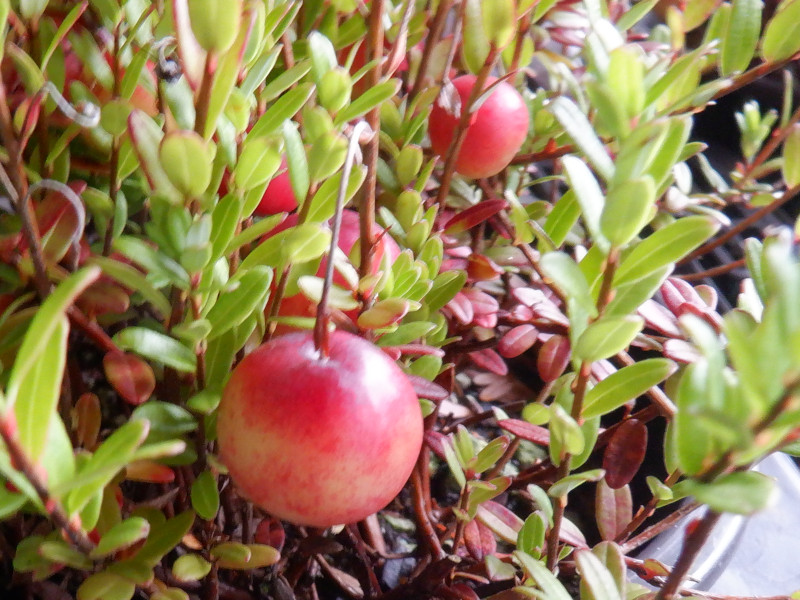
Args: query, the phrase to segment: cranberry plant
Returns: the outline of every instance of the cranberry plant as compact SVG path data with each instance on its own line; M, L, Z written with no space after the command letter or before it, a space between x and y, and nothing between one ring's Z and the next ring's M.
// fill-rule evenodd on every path
M88 600L215 598L588 598L602 600L681 594L693 561L722 513L753 514L768 505L776 482L749 467L773 451L799 453L800 272L791 215L781 228L759 229L762 218L781 213L800 190L800 110L795 110L793 68L800 49L800 0L699 0L681 3L616 0L0 0L0 257L0 584L5 595ZM218 407L233 369L264 343L290 332L313 330L318 352L333 328L362 337L397 363L420 400L426 433L408 485L387 507L358 522L320 530L280 520L246 498L221 458L216 429ZM298 495L323 515L296 521L326 523L325 508L347 504L314 488L314 471L336 474L342 456L325 448L330 434L309 427L296 445L282 435L283 499ZM782 84L769 107L743 101L727 125L740 140L731 163L701 139L693 123L730 95L748 96L764 80ZM707 506L688 534L677 564L665 565L630 555L679 515ZM709 265L712 253L745 232L750 236L731 264ZM393 433L365 451L380 466L380 449L408 443ZM258 376L266 388L287 378L269 371ZM291 460L316 443L314 460ZM734 277L738 297L717 286ZM670 517L660 508L688 498ZM238 453L271 437L236 444ZM630 582L634 572L656 590Z

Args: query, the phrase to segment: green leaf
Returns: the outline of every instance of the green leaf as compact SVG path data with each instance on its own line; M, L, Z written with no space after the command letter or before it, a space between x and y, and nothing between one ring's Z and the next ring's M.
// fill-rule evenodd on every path
M592 173L583 161L576 157L567 155L561 159L570 187L574 190L576 198L580 207L584 222L593 239L597 242L603 243L605 239L601 232L600 222L605 202L600 186Z
M285 146L285 151L291 185L295 197L300 205L302 205L308 193L310 184L309 167L303 140L298 131L297 125L291 121L284 121L282 129Z
M48 339L42 340L47 343L31 369L19 380L15 380L14 407L18 440L21 446L31 461L38 462L45 449L51 420L58 418L57 408L66 361L67 346L69 329L69 322L66 316L60 315L55 328Z
M161 317L169 316L171 309L171 305L165 296L153 286L153 284L134 267L110 258L101 256L93 256L87 262L91 265L97 265L102 269L104 274L135 291L142 296Z
M614 49L609 54L609 63L606 78L606 82L617 101L621 103L624 115L628 121L637 117L643 110L645 103L645 86L644 82L645 66L645 54L635 46L629 45Z
M578 307L584 313L590 317L596 316L597 311L586 279L578 266L570 256L562 252L552 252L544 255L540 261L540 268L555 284L564 294L570 304Z
M121 576L107 571L103 571L89 576L80 586L77 591L77 600L130 600L134 594L137 586L132 582Z
M473 471L477 473L481 473L494 466L503 455L509 445L510 441L506 436L501 436L489 442L482 450L481 448L471 466Z
M218 488L216 479L210 471L203 471L195 480L191 489L191 496L192 506L200 517L207 520L212 520L216 515L219 508L220 501Z
M761 54L765 61L774 63L789 58L800 50L800 0L789 0L781 3L774 15L767 25L762 40Z
M311 204L307 218L307 222L314 222L318 223L325 222L332 218L335 212L335 205L342 174L337 173L322 183L317 191L311 200ZM345 203L352 198L361 186L366 175L366 169L362 167L352 169L344 200Z
M722 75L727 76L747 69L755 53L761 29L761 13L763 5L762 0L732 0L732 9L722 41L720 56L720 68Z
M456 453L450 440L444 440L443 447L446 462L454 478L459 485L459 487L463 489L466 484L466 478L462 467L459 461Z
M311 96L314 90L314 83L306 82L287 92L275 101L270 107L258 120L253 127L248 135L257 137L266 136L278 130L286 119L289 119L298 112Z
M135 408L129 420L142 420L148 422L151 432L157 432L166 436L175 436L194 431L197 427L197 419L184 408L176 404L155 400L151 400Z
M161 280L159 287L171 282L181 289L188 289L190 285L189 275L183 267L178 263L142 240L131 236L121 236L114 240L113 248L124 255L136 264L141 266L152 276Z
M345 137L332 131L321 134L314 140L308 153L308 159L309 177L311 181L318 182L326 179L338 171L344 163L347 152L347 141Z
M135 326L126 328L115 335L113 340L121 349L131 351L150 359L155 360L182 372L194 372L196 368L196 356L191 350L173 338L150 329Z
M90 556L95 559L111 555L122 549L127 548L147 537L150 531L150 523L142 517L131 517L115 525L103 535L98 544L91 553Z
M326 226L315 223L304 223L293 228L288 236L282 249L284 260L295 264L308 262L320 258L330 246L331 240L331 230Z
M67 503L72 513L80 511L91 498L98 492L125 466L129 463L135 451L145 440L149 431L149 423L145 421L138 421L134 420L124 424L111 434L98 448L95 452L81 467L74 478L52 488L53 495L59 496L68 491L72 490Z
M670 360L662 358L652 358L643 360L623 368L607 377L586 393L582 416L587 419L606 414L614 410L629 401L638 397L671 375L676 370L676 365Z
M642 0L633 5L620 16L616 23L616 27L621 31L627 31L630 29L650 12L659 1L660 0Z
M689 216L677 220L652 234L632 249L622 261L614 279L614 286L630 281L640 279L656 271L681 259L713 235L719 229L719 224L708 217L702 216Z
M188 6L192 32L200 45L206 51L221 54L228 50L234 42L241 23L242 4L241 0L211 0L195 1L189 0Z
M585 361L595 361L610 357L627 348L645 324L642 318L633 315L619 317L603 317L589 325L579 338L573 352L575 356Z
M673 269L672 265L668 265L638 280L630 280L614 286L614 298L607 306L605 312L606 316L619 316L633 313L646 301L654 296Z
M483 3L479 0L466 0L464 10L462 55L465 63L470 72L477 73L481 70L488 56L490 48L485 29L481 7Z
M791 127L783 144L783 154L782 173L785 181L788 187L793 187L800 184L800 124L796 124Z
M237 80L242 69L242 60L245 46L251 36L251 29L246 21L235 32L235 38L232 46L219 60L214 71L214 79L209 98L205 122L202 127L203 137L207 139L211 138L215 129L220 116L231 98ZM229 2L225 9L228 13L241 12L240 0L236 0L235 4Z
M365 91L362 95L355 99L346 107L337 114L334 120L334 124L338 126L364 115L372 109L376 107L397 95L399 88L401 82L397 79L390 79L379 84Z
M430 290L426 295L424 299L427 306L431 313L436 312L447 304L463 287L467 279L466 272L454 270L452 271L447 271L437 275Z
M587 594L581 594L581 598L588 600L622 600L621 596L613 577L597 556L588 550L577 550L574 556L578 570L582 578L582 590L586 590Z
M134 148L151 188L171 201L176 203L181 200L180 192L174 187L159 158L160 145L164 136L163 131L147 114L135 108L128 117L128 128Z
M211 332L206 339L213 339L245 321L252 314L263 309L268 296L272 279L272 268L257 265L246 269L240 269L218 298L206 317L211 325Z
M594 167L604 180L609 181L614 173L614 165L605 148L584 113L569 98L561 96L553 100L548 107L572 140L583 152Z
M516 31L516 8L513 0L483 0L481 3L482 19L485 35L489 42L496 47L501 49L507 46L514 38Z
M39 546L38 551L40 556L53 563L65 565L75 569L84 570L88 570L92 568L92 561L84 554L71 546L62 540L51 540L42 542Z
M528 554L533 554L535 550L543 548L545 543L545 535L547 527L547 523L542 513L538 511L528 516L522 528L519 532L516 545L517 549Z
M549 569L544 564L525 553L517 550L513 554L514 559L543 592L543 598L550 600L572 600L572 598L563 585Z
M652 217L654 213L656 194L655 185L652 178L648 176L630 179L619 185L613 186L608 193L600 220L600 230L613 246L618 248L624 246L634 239Z
M187 554L179 557L173 564L172 573L179 581L197 581L203 579L210 571L212 567L211 563L198 554Z
M775 497L777 491L775 479L761 473L752 471L730 473L722 476L710 483L703 483L693 480L687 480L685 491L694 496L697 501L707 505L716 512L726 512L744 515L751 515L768 507Z
M205 140L195 132L185 131L176 131L165 135L159 147L159 160L173 186L187 198L195 198L202 194L209 185L211 177L211 160Z
M574 189L570 189L560 197L551 211L548 216L543 227L556 248L560 247L564 242L567 236L579 218L581 213L581 209L576 197Z
M603 477L605 473L603 469L595 469L584 472L571 474L554 483L548 491L548 495L552 498L558 498L566 495L583 483L597 481Z
M151 531L144 545L135 555L136 560L152 566L158 564L164 555L168 553L179 544L181 540L191 528L194 522L195 516L194 511L186 511L156 526L153 522Z
M269 137L255 137L250 133L242 146L242 150L233 172L233 176L236 186L245 190L249 190L269 181L278 170L281 164L281 156L277 142Z

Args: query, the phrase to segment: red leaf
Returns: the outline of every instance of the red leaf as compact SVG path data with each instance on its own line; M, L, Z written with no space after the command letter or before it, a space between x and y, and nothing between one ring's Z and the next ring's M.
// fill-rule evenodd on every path
M680 278L670 277L661 286L660 291L665 304L670 311L677 315L680 314L679 309L680 305L687 302L701 308L707 308L708 306L701 297L689 283Z
M417 396L431 400L440 401L449 397L450 393L444 388L435 383L428 380L422 377L413 375L407 375L412 385Z
M701 355L695 346L683 340L675 339L670 339L665 342L663 348L663 354L665 358L669 358L677 362L690 364L700 359Z
M441 460L445 460L445 456L444 445L449 443L447 436L439 432L430 430L425 432L424 437L425 442L432 452Z
M155 377L150 365L140 358L134 355L121 352L109 352L104 356L103 365L107 379L119 394L130 404L139 405L149 399L155 388Z
M140 460L127 465L125 473L126 480L152 483L171 483L175 478L175 473L170 467L150 460Z
M485 556L492 555L496 552L497 544L494 534L483 524L476 520L472 520L465 525L464 534L464 539L465 545L471 556L477 561L481 561Z
M542 380L548 383L554 381L561 376L569 363L571 352L569 341L565 336L554 335L543 344L537 359L537 369Z
M478 204L458 213L445 224L444 232L447 234L455 234L465 231L486 220L508 207L507 201L500 199L493 199L479 202Z
M605 540L614 540L632 520L632 498L630 488L626 485L614 490L602 479L597 486L595 504L596 520L601 537Z
M279 519L271 518L266 518L261 521L257 527L254 535L254 539L256 543L269 545L279 551L283 548L285 541L285 532L282 524Z
M532 424L522 420L516 419L505 419L497 422L501 428L523 439L541 446L549 447L549 432L546 428Z
M97 442L102 417L99 399L94 393L84 393L78 399L75 405L73 415L76 440L81 447L91 450L93 450Z
M458 292L451 301L450 300L446 306L460 323L467 325L473 321L474 315L474 311L472 303L469 300L462 292Z
M469 356L476 365L498 375L505 376L508 372L508 368L504 360L494 350L488 349L484 349L469 353Z
M120 314L125 312L130 307L130 297L128 292L118 285L101 279L93 284L82 293L76 302L82 310L90 317L106 314Z
M676 318L673 313L668 310L663 306L652 299L649 299L639 307L637 313L645 319L646 326L670 337L680 337L683 335L680 329Z
M618 489L628 484L639 469L644 459L647 446L647 429L644 424L636 419L628 419L621 424L612 435L605 450L603 460L603 467L606 472L605 479L611 489Z
M467 272L469 279L473 281L489 281L497 279L503 273L503 269L486 256L478 254L476 254L469 257L468 261Z
M498 351L504 358L510 358L518 356L524 352L536 343L539 333L533 325L525 324L513 328L503 335L497 346Z

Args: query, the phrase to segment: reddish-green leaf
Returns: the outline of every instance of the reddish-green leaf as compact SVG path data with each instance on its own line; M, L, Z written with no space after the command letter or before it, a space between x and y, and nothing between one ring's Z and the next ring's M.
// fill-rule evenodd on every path
M627 485L614 490L606 484L606 479L598 481L596 492L595 505L595 515L598 528L602 538L606 540L614 540L632 520L632 498L630 489Z
M114 351L106 354L103 359L104 371L109 382L120 395L129 403L133 405L141 404L149 399L155 388L155 376L150 365L137 356L127 353Z
M505 333L498 343L497 349L500 355L506 358L512 358L518 356L527 350L535 344L538 338L539 332L532 324L523 324L515 327Z
M569 339L564 336L558 335L553 335L544 343L539 351L537 358L537 371L544 382L553 382L561 376L569 363L571 354Z
M490 218L508 207L508 203L502 199L489 199L481 202L454 215L444 226L444 232L451 235L466 231Z

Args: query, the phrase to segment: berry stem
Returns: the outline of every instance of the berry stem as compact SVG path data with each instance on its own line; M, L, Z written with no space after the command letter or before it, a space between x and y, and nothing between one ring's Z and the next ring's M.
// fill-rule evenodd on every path
M374 233L378 154L379 150L379 140L377 134L365 145L364 162L367 168L367 173L363 188L363 196L359 213L360 235L360 265L359 272L360 278L369 275L369 269L376 241ZM370 88L374 88L379 82L382 74L383 62L384 33L381 21L384 8L384 0L374 0L371 5L368 23L369 29L367 40L367 59L375 61L375 65L367 75L367 83ZM372 131L378 131L380 127L380 107L376 106L366 114L366 119ZM364 297L365 307L369 305L369 297Z
M472 111L472 107L485 90L486 82L499 55L498 49L492 45L485 63L478 74L467 102L461 109L459 120L454 130L452 140L448 150L436 200L436 205L441 208L444 204L449 193L452 180L455 170L456 162L465 138Z
M328 357L328 324L330 320L330 313L327 306L330 289L333 281L334 263L333 257L338 247L339 234L341 228L342 214L351 172L361 135L370 130L367 122L362 120L357 123L352 129L336 200L335 214L333 220L330 246L321 298L318 305L314 333L314 341L315 347L324 357Z

